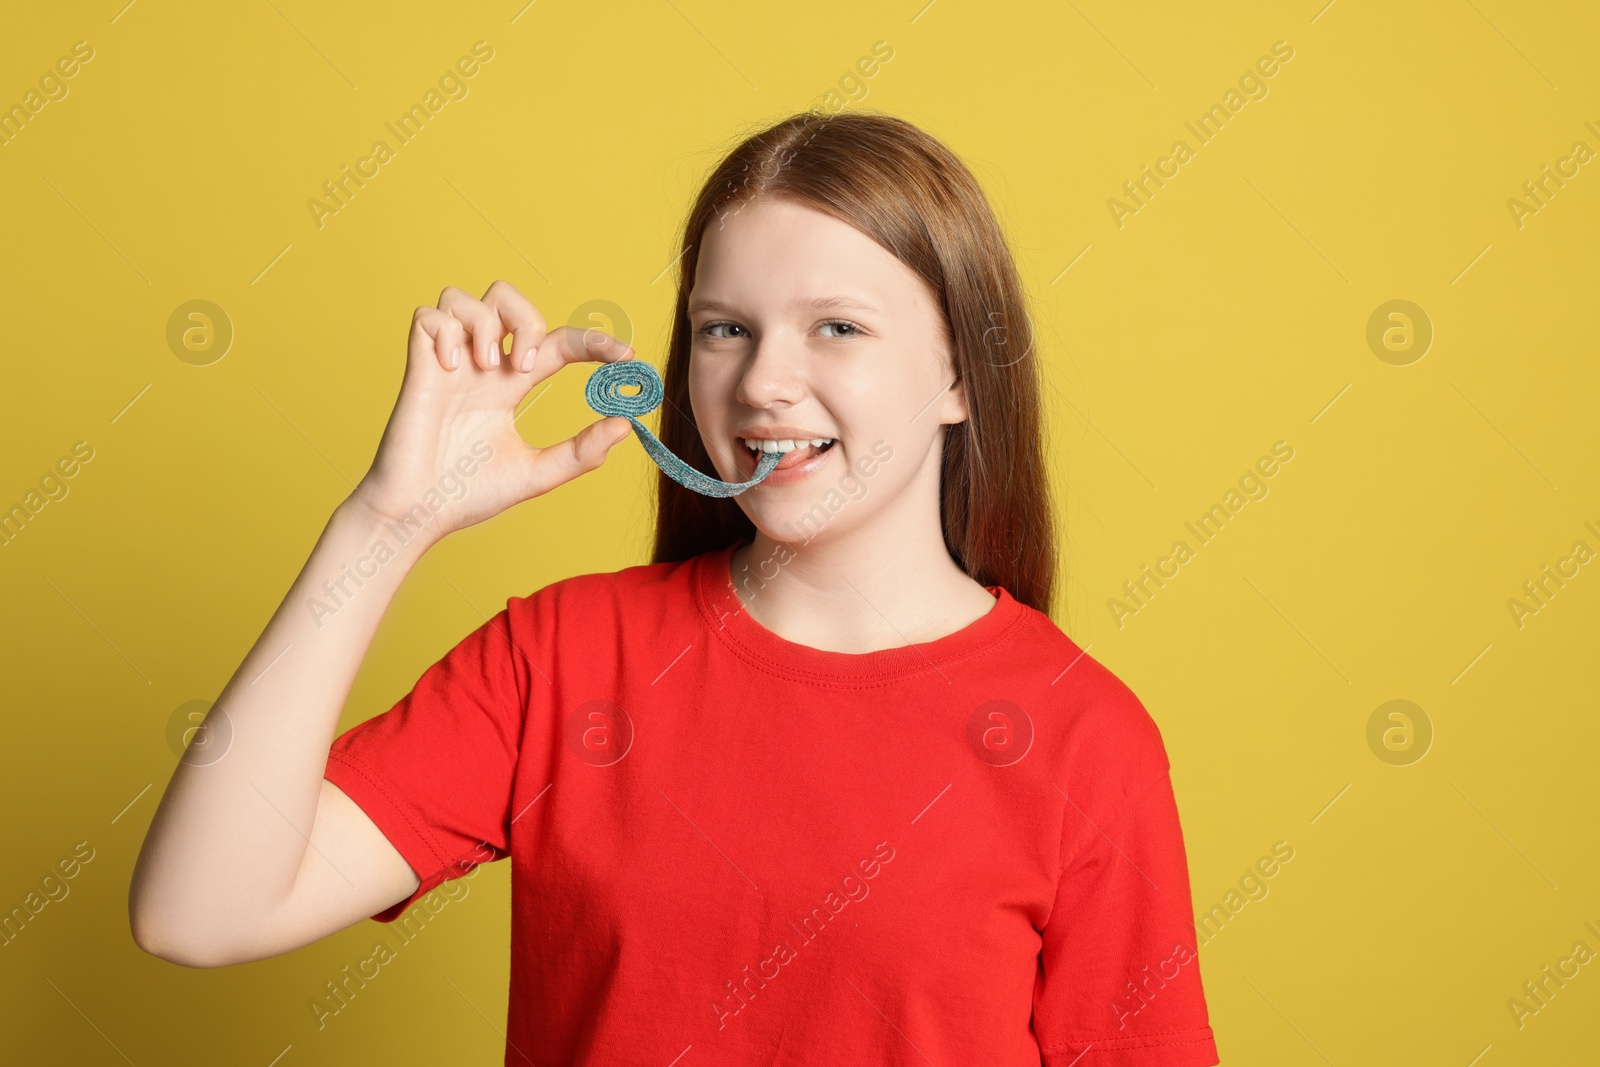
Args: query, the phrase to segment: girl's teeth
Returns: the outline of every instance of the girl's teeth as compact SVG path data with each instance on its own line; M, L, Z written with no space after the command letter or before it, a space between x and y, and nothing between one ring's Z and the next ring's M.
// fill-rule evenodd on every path
M798 441L786 439L782 440L745 441L746 446L753 451L766 453L787 452L808 445L820 447L832 439L820 438L804 441Z

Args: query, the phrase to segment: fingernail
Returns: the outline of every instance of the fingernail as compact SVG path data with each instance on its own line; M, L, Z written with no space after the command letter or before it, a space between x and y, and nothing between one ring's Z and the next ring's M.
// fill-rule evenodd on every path
M488 364L492 367L497 367L500 362L501 351L495 346L491 346L488 355Z
M455 345L449 355L447 362L448 367L453 370L458 366L459 360L459 345Z

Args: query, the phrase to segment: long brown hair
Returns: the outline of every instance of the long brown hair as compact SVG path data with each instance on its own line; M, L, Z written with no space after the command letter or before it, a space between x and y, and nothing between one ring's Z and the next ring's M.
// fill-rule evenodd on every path
M1056 533L1044 453L1040 374L1024 293L1012 256L982 189L966 166L941 142L902 118L866 111L826 113L814 110L790 116L746 138L726 156L703 185L683 228L675 318L663 377L660 440L702 473L719 476L689 415L688 368L692 336L687 308L704 228L730 210L766 199L788 200L834 216L870 237L914 271L939 298L958 380L965 384L969 417L947 427L942 456L941 515L945 543L956 564L981 584L1002 586L1016 599L1050 615L1056 578ZM755 527L733 499L707 497L682 487L661 472L657 481L657 519L653 562L679 561L754 537Z

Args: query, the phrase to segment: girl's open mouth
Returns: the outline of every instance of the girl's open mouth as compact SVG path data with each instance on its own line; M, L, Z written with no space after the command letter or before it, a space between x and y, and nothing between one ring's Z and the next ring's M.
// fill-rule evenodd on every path
M830 450L836 442L832 439L821 439L821 444L815 439L809 441L777 442L753 441L749 443L762 446L759 452L740 438L739 447L745 452L744 461L747 469L753 472L760 461L762 452L773 451L782 452L782 457L776 466L774 472L787 470L809 462Z

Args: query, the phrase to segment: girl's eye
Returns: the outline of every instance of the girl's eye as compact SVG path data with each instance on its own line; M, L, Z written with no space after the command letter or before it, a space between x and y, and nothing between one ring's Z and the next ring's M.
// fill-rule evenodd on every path
M723 334L715 332L724 328L743 331L745 328L736 323L725 321L715 321L704 324L696 331L698 335L709 338L726 339L737 335ZM861 328L849 320L830 320L823 323L821 328L838 327L847 332L836 334L824 334L833 338L855 336L861 332Z

